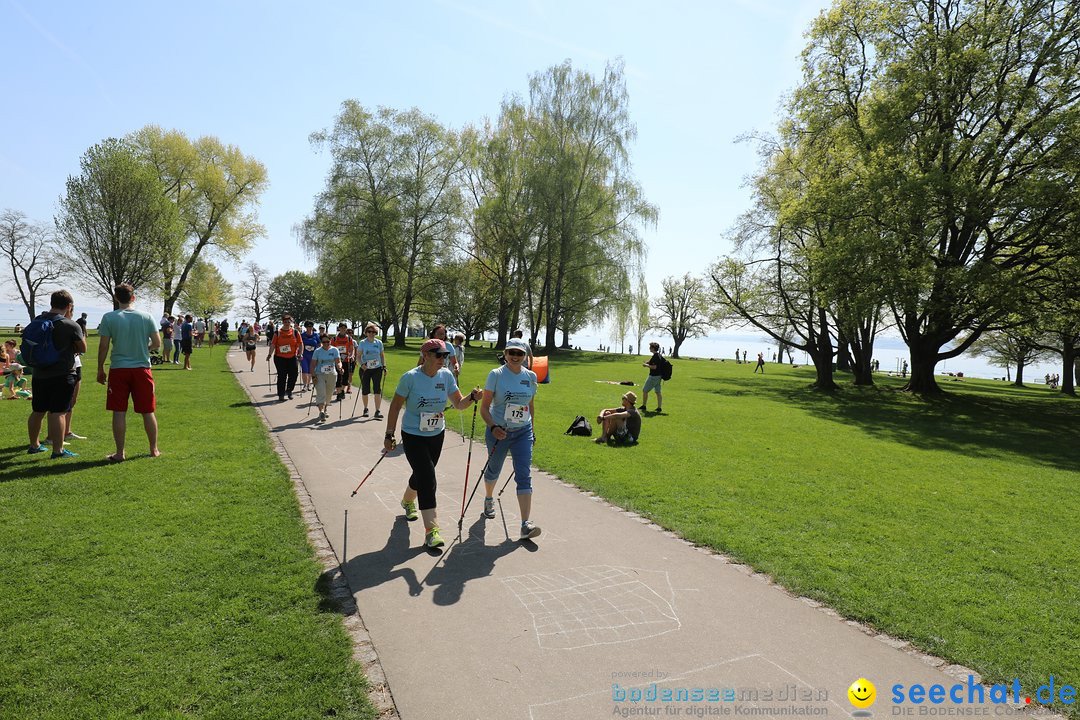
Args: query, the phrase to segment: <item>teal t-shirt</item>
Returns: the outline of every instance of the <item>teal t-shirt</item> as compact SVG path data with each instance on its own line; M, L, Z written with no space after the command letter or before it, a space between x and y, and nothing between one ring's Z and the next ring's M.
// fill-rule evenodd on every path
M423 372L421 365L404 373L397 386L395 393L406 399L404 416L402 422L402 431L413 435L432 436L442 431L445 426L443 415L449 397L459 389L452 372L441 367L432 378Z
M311 366L316 374L323 375L337 375L337 361L342 357L337 347L324 348L320 346L313 352L311 360Z
M382 361L383 345L382 341L376 338L375 340L369 341L365 339L359 342L358 346L360 357L360 367L364 369L373 369L382 366ZM369 365L374 361L375 365Z
M104 314L98 328L99 335L109 337L111 344L110 368L149 368L150 364L148 343L150 338L158 331L158 325L149 314L132 309L121 309Z
M513 373L507 365L489 371L484 389L493 392L491 411L492 420L508 429L517 429L531 425L532 421L528 406L536 393L537 382L535 373L523 367L517 374Z

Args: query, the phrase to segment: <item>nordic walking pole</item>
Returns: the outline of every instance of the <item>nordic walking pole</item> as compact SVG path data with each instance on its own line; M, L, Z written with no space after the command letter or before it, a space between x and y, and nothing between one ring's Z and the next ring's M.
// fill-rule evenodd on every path
M465 442L465 438L463 428L463 411L459 410L459 427L462 440L463 444Z
M475 428L477 409L477 404L473 404L472 427L470 435L464 486L463 485L462 506L462 518L464 515L464 508L468 482L468 478L471 461L471 455L473 444L473 436ZM461 518L459 519L459 537L462 524Z
M387 452L384 450L375 464L369 472L365 476L358 485L352 492L350 497L354 497L362 486L373 473L381 462L386 456Z
M508 485L511 479L513 478L516 471L512 471L510 475L505 483L498 493L498 497L502 497L501 496Z
M312 406L315 392L315 385L313 382L311 389L309 397L309 401L306 413L306 417L310 416L310 411Z
M350 419L354 419L358 399L359 399L360 394L359 392L355 394L354 401L354 405L350 415Z
M488 455L488 459L485 464L478 477L468 501L462 509L461 518L459 518L459 533L462 526L464 516L480 484L489 464L494 451L500 441L497 438Z
M348 510L344 509L344 521L343 546L341 556L341 561L339 567L343 570L345 562L347 561L347 548L348 526Z

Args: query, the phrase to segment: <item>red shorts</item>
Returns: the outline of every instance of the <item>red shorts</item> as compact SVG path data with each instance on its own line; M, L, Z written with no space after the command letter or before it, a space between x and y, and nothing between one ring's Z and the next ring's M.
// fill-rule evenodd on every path
M132 398L134 411L141 414L152 413L156 409L155 386L150 368L111 368L108 375L106 410L125 413L128 409L128 397Z

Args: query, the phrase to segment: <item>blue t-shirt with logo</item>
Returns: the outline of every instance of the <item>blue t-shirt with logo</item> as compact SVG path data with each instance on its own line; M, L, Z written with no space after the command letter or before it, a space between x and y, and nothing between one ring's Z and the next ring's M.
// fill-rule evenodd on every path
M443 429L436 425L435 414L441 413L445 410L449 396L459 389L452 372L444 368L440 368L433 377L429 377L419 365L403 374L397 386L395 393L405 398L405 412L402 422L402 431L410 434L428 437L436 435ZM421 421L425 421L425 430L421 430Z
M516 374L510 370L508 364L489 371L484 389L493 392L491 411L492 418L497 424L509 429L516 429L530 426L532 421L527 411L527 407L535 395L537 387L537 377L534 372L523 367ZM507 411L507 405L511 406L509 415Z
M325 375L336 375L337 371L337 362L341 357L339 350L335 347L323 348L320 346L313 351L312 356L312 369L316 374Z
M373 361L377 364L371 366L371 368L379 368L382 364L383 342L376 338L370 342L366 338L358 343L360 359L360 368L369 369L369 363Z
M312 332L310 335L302 332L301 337L303 349L303 358L310 361L315 350L320 348L320 337L318 333Z

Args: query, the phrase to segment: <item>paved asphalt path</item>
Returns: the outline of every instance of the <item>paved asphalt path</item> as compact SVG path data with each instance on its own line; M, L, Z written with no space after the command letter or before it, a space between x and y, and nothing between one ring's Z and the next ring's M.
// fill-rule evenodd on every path
M410 720L593 718L652 715L694 717L720 714L771 717L804 713L838 718L852 715L847 688L863 676L876 684L878 698L871 710L880 718L895 714L890 699L892 685L967 683L967 670L915 653L896 640L874 634L807 599L794 597L744 566L692 546L632 514L617 509L542 472L535 472L533 519L544 531L535 541L517 541L519 519L512 483L497 505L497 519L483 519L481 489L464 519L461 541L456 539L468 445L456 432L447 432L438 471L440 521L447 546L441 554L424 549L422 523L406 521L398 504L410 471L400 448L386 458L354 499L349 494L380 454L385 422L351 416L353 395L341 411L333 404L330 421L318 425L316 409L305 415L306 397L278 404L264 361L250 374L239 352L231 351L229 363L299 471L339 558L345 553L344 569L402 718ZM479 441L473 447L470 491L486 456ZM678 697L683 689L690 701L634 701L636 694ZM349 516L347 549L342 547L344 510ZM459 424L449 411L448 428ZM508 461L499 488L511 469Z

